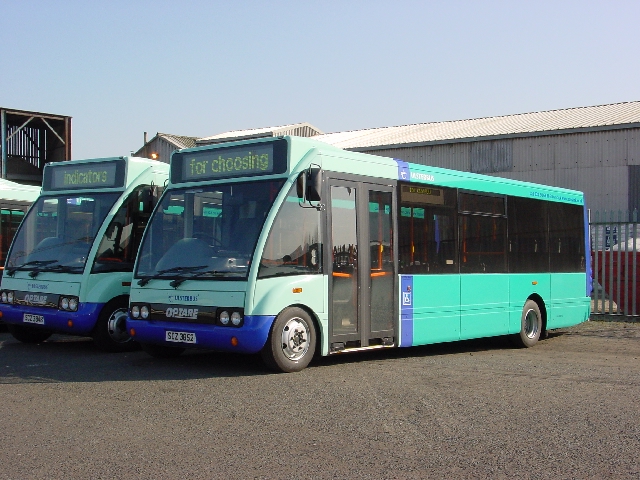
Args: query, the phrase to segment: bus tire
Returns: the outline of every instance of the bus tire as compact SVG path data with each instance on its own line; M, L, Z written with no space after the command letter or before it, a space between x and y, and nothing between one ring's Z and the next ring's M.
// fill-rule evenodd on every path
M155 358L163 359L174 358L180 356L185 350L185 348L177 347L173 346L161 345L145 343L141 343L142 350L151 356Z
M126 321L128 313L128 297L117 297L106 304L101 311L96 324L92 333L92 337L95 343L101 350L115 353L135 350L139 346L129 335L126 329Z
M267 341L261 353L264 362L272 370L283 372L296 372L306 368L314 356L316 345L316 331L314 323L309 314L303 309L296 307L290 307L282 311L276 318L273 324Z
M33 327L20 325L8 324L7 329L15 339L23 343L40 343L46 340L52 335L51 331Z
M520 332L512 336L514 343L519 347L528 348L534 346L538 341L541 335L543 327L542 316L538 304L532 300L527 300L524 305L521 320L521 325Z

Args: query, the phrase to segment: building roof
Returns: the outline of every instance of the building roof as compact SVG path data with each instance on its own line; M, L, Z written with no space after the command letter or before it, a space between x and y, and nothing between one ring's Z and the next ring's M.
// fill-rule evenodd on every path
M176 135L163 133L158 132L156 136L161 138L170 143L174 145L179 149L188 148L192 148L196 146L197 137L193 137Z
M568 133L598 129L625 128L640 127L640 101L556 110L492 117L377 128L324 134L314 138L341 148L355 150L372 150L387 147L406 147L427 144L450 143L464 141L488 140L494 138L531 136L536 134L543 135Z
M197 139L197 145L203 145L253 138L274 137L286 135L293 135L305 137L309 137L322 134L323 132L315 127L308 123L293 124L280 126L244 130L230 131L207 137Z

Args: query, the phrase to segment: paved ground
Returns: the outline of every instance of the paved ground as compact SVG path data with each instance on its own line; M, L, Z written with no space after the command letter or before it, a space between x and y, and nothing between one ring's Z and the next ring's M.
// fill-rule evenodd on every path
M3 412L0 434L0 478L429 478L640 478L640 327L639 323L591 322L555 333L532 349L514 349L504 338L320 359L301 373L281 375L265 372L258 358L197 352L169 361L154 360L143 353L105 354L96 350L91 341L57 336L41 345L21 345L6 333L0 333L0 400Z

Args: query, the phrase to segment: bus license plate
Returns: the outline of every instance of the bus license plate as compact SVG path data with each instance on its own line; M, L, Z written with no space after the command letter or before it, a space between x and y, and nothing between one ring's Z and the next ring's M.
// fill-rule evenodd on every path
M23 316L23 322L25 323L29 323L43 325L45 324L45 321L44 316L40 315L28 314L25 313Z
M172 342L185 343L196 344L196 337L195 333L186 332L166 331L166 341Z

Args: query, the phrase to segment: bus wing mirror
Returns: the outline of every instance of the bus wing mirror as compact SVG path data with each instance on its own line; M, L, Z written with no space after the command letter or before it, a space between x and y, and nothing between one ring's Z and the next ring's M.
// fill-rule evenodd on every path
M150 214L155 206L159 198L161 192L160 188L154 185L146 187L139 192L138 196L138 200L140 203L140 211L143 213Z
M298 175L296 183L296 189L299 200L311 202L321 200L321 194L320 196L322 181L321 168L317 167L311 167L308 169L303 171Z
M322 172L321 168L317 167L310 167L307 174L305 197L306 200L310 201L320 201L321 198Z

